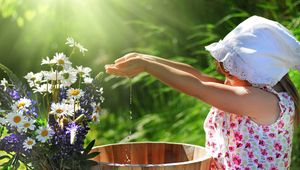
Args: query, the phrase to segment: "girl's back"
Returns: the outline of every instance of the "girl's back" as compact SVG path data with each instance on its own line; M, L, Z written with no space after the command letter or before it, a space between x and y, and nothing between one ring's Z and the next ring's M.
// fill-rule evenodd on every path
M227 113L214 107L212 107L205 121L204 127L206 132L206 146L208 150L214 158L211 168L214 169L271 169L286 169L290 166L292 144L293 124L294 119L293 118L295 112L294 103L292 99L287 92L277 92L269 86L265 86L263 89L278 96L279 100L280 114L276 122L269 125L260 125L247 116L243 116L231 113Z

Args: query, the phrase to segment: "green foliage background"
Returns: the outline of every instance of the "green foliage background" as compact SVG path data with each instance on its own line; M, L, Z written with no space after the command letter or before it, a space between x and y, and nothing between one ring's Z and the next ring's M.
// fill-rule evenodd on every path
M116 58L133 51L155 55L187 63L208 74L222 78L215 70L213 60L205 50L204 46L222 38L239 23L251 15L260 15L280 22L292 31L300 41L300 1L292 0L245 0L241 1L233 0L145 0L40 0L0 0L0 62L12 69L20 77L31 71L39 71L41 59L47 56L52 56L57 51L68 51L64 44L66 37L71 36L90 50L85 56L77 56L73 58L74 64L92 67L95 75L100 71L104 71L104 65L113 62ZM99 125L94 126L86 142L96 137L98 145L130 140L131 141L166 141L190 143L204 146L205 136L203 129L203 122L209 110L210 106L189 96L180 93L166 86L147 74L142 74L132 79L133 94L133 105L129 106L129 79L119 78L107 75L103 83L106 100L103 106L106 110ZM292 169L297 169L300 165L299 130L296 130L294 138ZM291 70L290 74L296 86L300 91L300 73ZM129 113L130 107L134 113L131 121ZM127 138L131 130L131 137Z

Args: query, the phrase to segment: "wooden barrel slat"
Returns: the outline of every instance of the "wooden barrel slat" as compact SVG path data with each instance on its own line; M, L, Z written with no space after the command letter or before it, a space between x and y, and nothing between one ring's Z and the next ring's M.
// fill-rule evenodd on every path
M189 160L193 160L194 158L195 147L191 146L189 146L183 145L184 152L185 152L188 159Z
M165 149L165 145L159 145L151 143L149 145L148 143L149 149L148 156L149 154L148 160L149 164L159 164L163 162L165 162L165 158L164 154L154 154L157 153L163 153L163 152Z
M210 165L212 160L212 158L208 159L207 159L201 162L200 167L201 170L204 169L208 169L206 170L210 169Z
M147 144L133 144L135 145L130 145L131 147L131 151L130 156L131 160L131 164L148 164L148 151Z
M130 146L132 145L127 145L122 144L118 145L114 145L112 146L113 156L113 160L111 160L112 163L125 164L129 164L131 163L130 156Z
M208 170L210 165L211 159L206 153L205 148L198 146L186 144L169 143L153 142L136 142L138 143L115 144L96 147L91 151L96 151L101 152L99 157L92 159L100 163L99 165L92 168L94 170L158 170ZM128 156L129 162L126 156Z
M107 146L109 147L103 147L105 148L100 147L95 150L94 148L93 151L100 152L99 156L98 156L95 158L92 159L98 162L113 162L114 158L113 157L112 146Z

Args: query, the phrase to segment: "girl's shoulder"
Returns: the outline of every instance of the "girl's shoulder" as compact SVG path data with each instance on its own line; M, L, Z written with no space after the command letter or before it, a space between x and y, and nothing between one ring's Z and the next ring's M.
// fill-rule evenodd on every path
M263 86L259 87L253 86L248 86L250 87L245 87L248 88L250 92L251 91L250 93L256 93L254 94L259 102L260 99L257 98L267 95L271 96L269 95L276 96L272 98L277 98L275 103L274 101L272 105L273 106L267 105L265 105L265 108L258 111L257 110L259 119L257 119L249 115L239 115L232 113L226 112L222 110L215 107L211 107L211 113L214 114L214 113L218 115L219 116L224 116L224 114L235 115L239 117L243 117L249 121L249 120L259 126L264 126L273 125L273 126L278 123L281 119L288 120L292 120L295 113L295 108L293 100L291 96L286 92L278 92L273 88L269 86ZM275 110L270 107L275 108L277 105L278 107L277 115L272 118L272 121L269 120L272 114L270 114L269 110ZM250 104L249 108L250 107L256 107L250 103Z
M262 127L270 126L276 126L284 121L285 122L291 122L292 119L293 121L293 117L295 114L295 107L293 99L287 92L278 92L272 87L268 86L264 86L259 88L267 92L272 93L277 96L278 100L278 107L279 105L280 112L277 119L274 123L267 125L262 125ZM256 124L257 124L257 122L253 122Z
M261 89L268 92L272 93L278 97L279 102L279 106L281 107L283 106L290 107L290 109L295 109L294 107L294 103L293 98L289 95L290 94L284 91L280 92L278 92L272 87L270 86L264 86L259 89Z

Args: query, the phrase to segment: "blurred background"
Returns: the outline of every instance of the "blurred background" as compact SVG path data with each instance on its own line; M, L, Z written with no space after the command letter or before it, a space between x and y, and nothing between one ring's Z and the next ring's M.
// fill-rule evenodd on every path
M31 71L36 72L41 69L40 61L47 56L51 57L57 52L64 52L70 55L70 49L64 44L67 37L72 37L90 51L83 56L78 54L72 57L73 64L91 67L94 75L100 72L104 72L104 65L109 63L129 52L137 52L150 54L189 64L203 72L220 78L224 78L216 72L214 63L208 52L204 51L204 46L221 39L238 24L251 15L258 15L278 21L287 27L300 41L300 0L273 0L269 1L255 0L184 0L48 0L0 0L0 62L13 70L18 76L22 77ZM103 84L105 101L103 105L104 111L99 124L93 126L87 140L97 139L97 145L130 141L158 141L181 142L204 146L205 136L203 128L203 123L210 106L189 96L180 93L168 87L146 74L141 74L131 79L120 78L104 74ZM294 139L292 169L297 169L300 165L300 150L299 143L300 131L296 129ZM296 86L300 91L300 73L291 70L290 75ZM129 104L131 84L133 104ZM130 119L129 110L131 109L134 117Z

